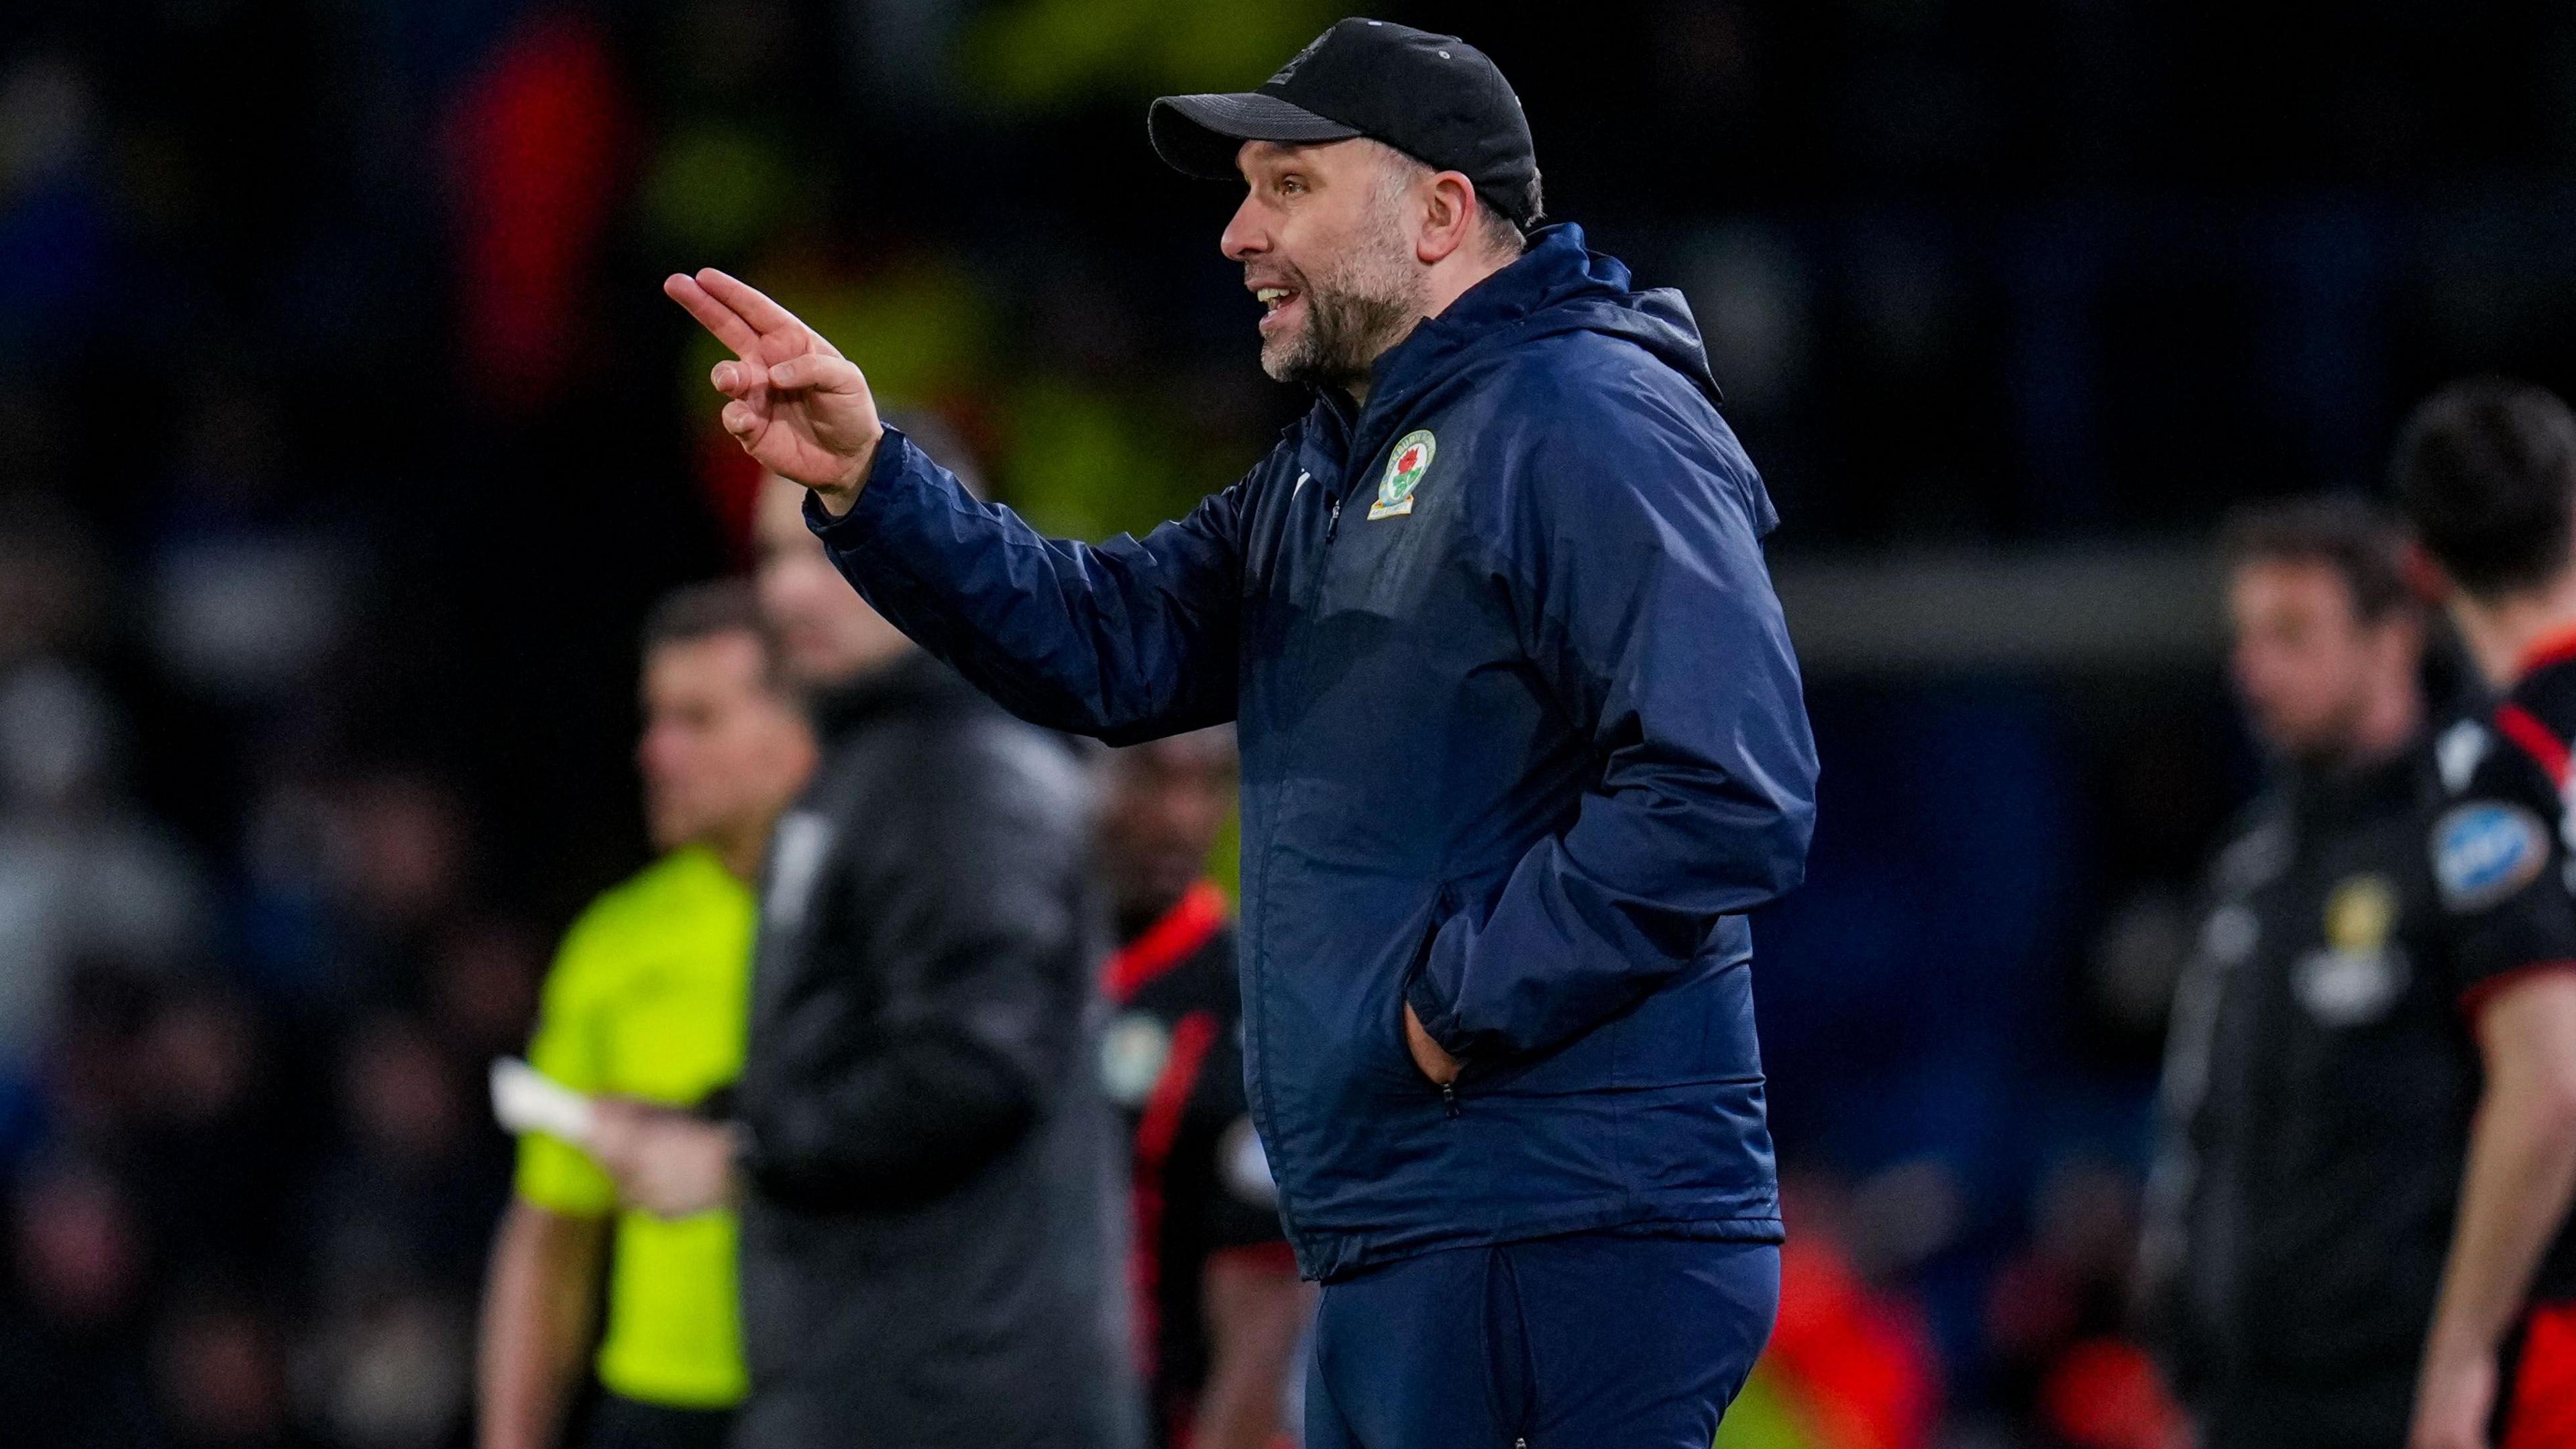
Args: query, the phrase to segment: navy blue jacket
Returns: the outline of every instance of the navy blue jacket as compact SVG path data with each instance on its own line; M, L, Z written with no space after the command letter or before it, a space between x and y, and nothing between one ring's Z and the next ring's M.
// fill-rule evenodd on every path
M904 631L1029 721L1123 743L1237 719L1243 763L1243 972L1247 1087L1303 1272L1326 1279L1422 1250L1604 1228L1769 1240L1780 1232L1742 913L1797 884L1812 829L1816 764L1794 657L1758 543L1776 519L1757 473L1722 419L1697 328L1677 293L1630 290L1628 270L1561 225L1378 360L1365 407L1329 391L1253 471L1173 524L1095 546L1043 538L1008 510L979 503L902 435L890 432L849 515L807 514L845 576ZM1415 1071L1400 1024L1404 1001L1466 1069L1451 1097Z

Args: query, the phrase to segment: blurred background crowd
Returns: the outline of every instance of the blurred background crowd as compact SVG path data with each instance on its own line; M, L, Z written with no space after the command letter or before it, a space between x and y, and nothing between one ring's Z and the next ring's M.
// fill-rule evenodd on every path
M645 857L631 768L636 622L668 585L737 567L756 478L713 422L706 343L656 286L675 267L718 264L758 282L848 348L889 401L945 425L999 496L1050 529L1094 537L1170 517L1253 461L1302 401L1261 378L1240 278L1214 245L1233 193L1166 172L1143 142L1151 95L1248 86L1340 12L1316 0L145 0L0 12L0 1168L8 1249L0 1298L0 1411L11 1443L405 1448L462 1442L473 1302L510 1160L478 1097L481 1065L522 1045L551 941L583 900ZM1389 2L1383 16L1468 35L1515 79L1537 134L1551 212L1693 302L1741 433L1785 515L1772 547L1827 768L1810 884L1758 922L1756 982L1794 1236L1780 1334L1722 1443L1823 1449L2144 1448L2171 1425L2122 1313L2157 1056L2198 861L2260 773L2222 688L2209 525L2235 499L2376 484L2393 420L2436 381L2474 369L2576 385L2576 10L2529 0L2244 6L2196 0L1604 0L1578 8Z

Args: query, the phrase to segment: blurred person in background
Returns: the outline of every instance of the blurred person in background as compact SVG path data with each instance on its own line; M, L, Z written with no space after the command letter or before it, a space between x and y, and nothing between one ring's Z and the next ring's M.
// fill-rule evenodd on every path
M1231 731L1219 727L1129 747L1110 756L1101 831L1101 858L1120 944L1103 977L1113 1015L1102 1037L1103 1079L1112 1100L1125 1109L1131 1137L1136 1245L1131 1268L1156 1444L1200 1449L1268 1449L1281 1434L1290 1373L1315 1297L1300 1280L1279 1222L1276 1190L1244 1095L1237 941L1225 895L1205 876L1208 858L1234 805L1236 761Z
M775 829L762 889L747 1049L732 1121L720 1125L629 1109L602 1114L602 1158L631 1202L676 1217L740 1197L740 1302L749 1385L734 1442L770 1449L846 1444L855 1431L888 1443L1123 1449L1137 1440L1118 1260L1110 1126L1087 1051L1094 947L1086 927L1090 785L1068 743L1007 718L948 668L918 651L842 583L800 516L800 488L770 478L756 516L759 592L798 680L811 691L823 755L814 779Z
M154 1385L162 1416L175 1449L313 1449L317 1442L295 1422L288 1387L287 1346L279 1325L257 1298L236 1285L219 1281L186 1288L157 1330L152 1352Z
M507 1196L507 1160L468 1090L469 1070L426 1023L405 1012L369 1016L335 1041L341 1145L315 1169L298 1232L307 1248L304 1281L315 1297L301 1324L302 1353L312 1372L296 1378L310 1414L352 1449L432 1449L463 1431L471 1405L471 1307L496 1215Z
M1698 328L1676 293L1639 290L1572 225L1539 230L1539 172L1521 103L1492 61L1457 38L1354 18L1332 26L1252 94L1164 98L1149 113L1155 148L1182 172L1249 184L1220 245L1258 301L1264 370L1316 390L1311 410L1248 475L1141 542L1053 540L975 499L879 415L861 371L776 302L712 268L664 284L737 358L713 367L725 425L755 458L813 488L805 516L854 585L913 636L1029 719L1124 744L1239 719L1245 764L1247 1081L1303 1273L1325 1281L1305 1418L1314 1449L1513 1441L1707 1445L1773 1323L1781 1230L1751 998L1749 912L1800 881L1814 821L1815 756L1795 660L1760 546L1777 515L1725 421ZM1491 1383L1492 1362L1537 1365L1517 1382Z
M124 742L127 724L111 697L87 671L63 660L40 660L0 674L0 962L0 1076L27 1070L69 974L80 961L110 957L146 975L172 976L191 964L210 928L206 883L183 840L129 798Z
M530 1062L570 1088L690 1112L731 1089L741 1067L759 870L775 820L809 777L816 752L780 653L749 584L695 584L668 595L648 617L642 639L642 735L637 754L657 861L595 901L571 927L547 982ZM521 1141L516 1193L501 1226L483 1307L479 1373L480 1441L485 1449L552 1449L591 1363L603 1388L587 1442L626 1449L723 1445L745 1386L736 1301L735 1225L730 1212L710 1211L668 1220L620 1203L611 1177L580 1147L540 1134Z
M2414 1449L2522 1449L2576 1443L2576 1236L2566 1222L2576 1183L2576 857L2571 851L2570 746L2576 732L2576 414L2550 391L2505 379L2454 383L2422 403L2400 434L2393 471L2403 508L2445 589L2447 609L2479 671L2503 696L2489 717L2457 726L2441 740L2442 798L2431 836L2432 868L2456 944L2450 994L2461 1036L2444 1077L2412 1083L2414 1111L2428 1100L2452 1112L2455 1136L2439 1169L2459 1204L2423 1355L2412 1440Z
M2198 943L2177 996L2163 1089L2163 1130L2145 1237L2146 1281L2171 1345L2172 1371L2209 1448L2392 1445L2401 1442L2457 1178L2458 1122L2474 1095L2474 1060L2456 1014L2458 941L2423 855L2423 824L2433 762L2421 670L2427 623L2407 584L2398 528L2359 500L2328 498L2255 506L2232 516L2222 536L2233 679L2253 733L2274 757L2274 779L2213 865Z
M416 1286L444 1301L469 1302L488 1246L491 1220L504 1197L505 1167L487 1156L481 1113L468 1090L469 1066L454 1059L427 1024L409 1013L385 1012L366 1019L339 1045L337 1083L343 1143L319 1168L304 1226L319 1284L334 1294L348 1288L353 1301L381 1282Z
M152 1255L131 1202L112 1177L92 1163L67 1158L40 1162L13 1186L8 1293L0 1305L0 1423L9 1444L30 1449L91 1449L95 1446L150 1443L155 1419L144 1364L144 1321Z
M1783 1212L1789 1235L1782 1249L1782 1285L1779 1317L1755 1372L1719 1430L1715 1449L1925 1449L1935 1442L1941 1414L1941 1367L1919 1304L1906 1289L1868 1271L1855 1240L1852 1190L1829 1176L1790 1168L1782 1173Z

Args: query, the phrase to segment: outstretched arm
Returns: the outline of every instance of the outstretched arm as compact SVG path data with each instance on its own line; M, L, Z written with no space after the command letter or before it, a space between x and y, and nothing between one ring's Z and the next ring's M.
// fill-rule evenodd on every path
M883 427L863 374L829 342L762 293L718 271L668 278L664 289L737 355L714 366L710 380L726 396L722 423L756 461L811 490L808 518L843 574L887 619L1015 712L1036 723L1123 743L1222 722L1234 713L1239 583L1238 485L1140 541L1125 536L1100 546L1046 538L1008 509L983 504L909 441Z
M1124 535L1099 545L1045 538L1008 509L979 501L898 432L889 431L877 454L871 480L850 513L832 520L817 502L806 514L839 570L879 612L1014 713L1041 725L1123 744L1225 722L1236 713L1238 649L1238 485L1204 499L1185 519L1158 527L1142 541Z

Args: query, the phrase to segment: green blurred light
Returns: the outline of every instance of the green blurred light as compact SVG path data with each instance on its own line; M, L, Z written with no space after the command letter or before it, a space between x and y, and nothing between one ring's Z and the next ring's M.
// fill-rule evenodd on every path
M778 149L747 129L723 124L701 124L680 129L658 155L641 190L641 207L647 225L684 249L701 254L739 255L763 239L775 226L793 196L793 172Z
M1310 0L1018 0L983 15L962 37L959 62L972 90L1005 112L1058 110L1093 98L1241 88L1255 85L1339 16L1339 8Z

